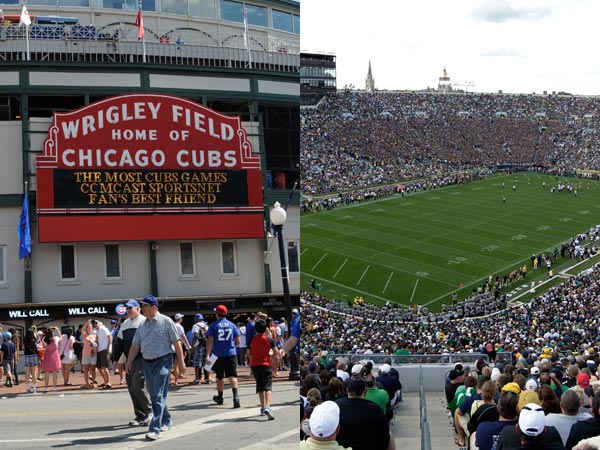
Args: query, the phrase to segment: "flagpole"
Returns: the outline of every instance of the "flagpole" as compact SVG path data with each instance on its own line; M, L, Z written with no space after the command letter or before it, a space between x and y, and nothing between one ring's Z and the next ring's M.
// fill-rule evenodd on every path
M30 51L29 34L28 29L29 25L26 25L26 46L27 56L27 60L30 61Z
M142 33L142 38L143 56L143 63L146 63L146 56L145 37L145 33ZM142 0L139 0L139 10L142 11ZM143 23L142 26L143 28Z

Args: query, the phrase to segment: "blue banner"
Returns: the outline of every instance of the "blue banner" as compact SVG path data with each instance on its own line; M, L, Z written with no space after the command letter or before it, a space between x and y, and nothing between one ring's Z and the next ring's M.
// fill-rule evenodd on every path
M31 240L29 218L27 193L25 193L24 198L22 209L20 217L19 226L18 230L20 242L19 251L19 258L22 259L30 255L31 253Z

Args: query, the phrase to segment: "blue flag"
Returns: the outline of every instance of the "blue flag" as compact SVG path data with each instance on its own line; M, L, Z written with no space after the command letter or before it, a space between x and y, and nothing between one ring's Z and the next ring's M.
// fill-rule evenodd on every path
M19 252L19 258L22 259L30 255L31 253L31 240L29 218L27 193L25 193L24 198L19 224L18 232L20 241Z

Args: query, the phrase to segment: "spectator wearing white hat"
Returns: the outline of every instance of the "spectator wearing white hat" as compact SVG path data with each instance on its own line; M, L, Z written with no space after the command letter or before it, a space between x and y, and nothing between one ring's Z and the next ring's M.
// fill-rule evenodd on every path
M522 450L533 448L537 448L547 450L565 450L558 432L553 426L546 426L546 422L544 410L541 406L534 403L528 403L521 409L517 425L515 427L507 426L500 432L498 443L497 450Z
M190 344L185 333L185 330L182 324L182 321L185 315L177 312L174 317L175 326L184 354L184 360L186 357L187 353L191 348ZM185 378L185 372L183 373L180 372L178 364L174 364L173 369L174 381L173 385L178 385L178 380ZM174 363L176 363L177 355L173 353Z
M325 401L315 407L311 415L309 422L310 437L300 443L300 450L341 450L345 448L341 446L335 441L340 428L340 408L334 401ZM351 449L350 446L345 449Z

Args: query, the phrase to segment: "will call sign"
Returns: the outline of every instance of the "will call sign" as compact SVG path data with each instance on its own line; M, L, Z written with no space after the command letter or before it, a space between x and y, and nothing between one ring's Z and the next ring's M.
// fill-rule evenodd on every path
M262 176L259 156L254 153L239 116L227 116L183 98L157 94L133 94L109 98L68 113L55 113L44 146L44 153L37 158L39 235L42 242L167 239L236 238L263 237L263 219ZM178 214L186 214L185 220L176 220ZM76 226L78 233L66 232Z

